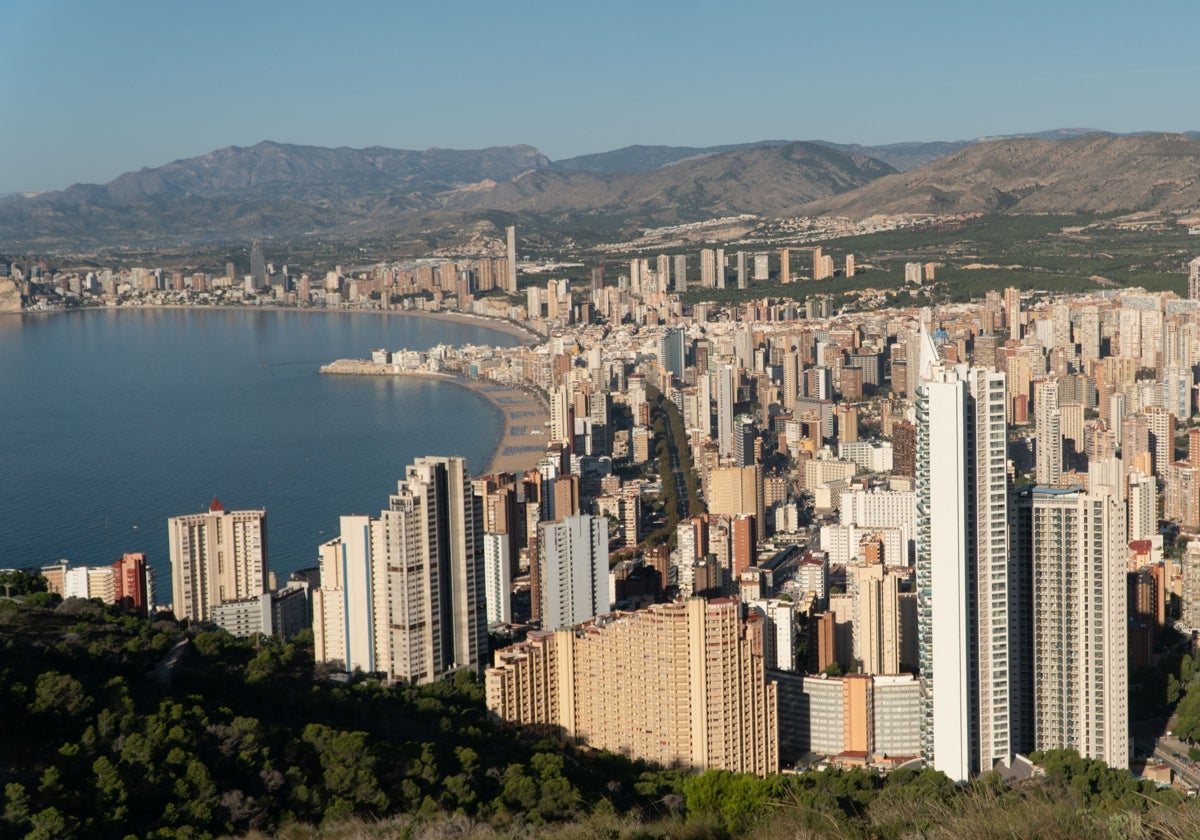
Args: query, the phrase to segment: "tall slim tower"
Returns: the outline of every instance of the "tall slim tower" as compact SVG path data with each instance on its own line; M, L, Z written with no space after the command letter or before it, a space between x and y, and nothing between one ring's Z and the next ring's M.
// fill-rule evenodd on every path
M506 226L507 258L507 275L505 287L510 294L516 294L518 289L517 279L516 256L516 241L515 226Z
M224 601L261 595L268 590L266 510L227 511L218 499L214 498L207 513L173 517L168 520L170 558L172 573L172 608L177 618L198 621L211 621L213 607Z
M790 248L782 248L780 254L780 282L785 284L792 282L790 268Z
M681 293L687 291L688 286L687 275L687 256L684 254L678 254L674 256L674 292Z
M608 580L608 523L607 518L581 514L563 517L559 521L541 523L538 550L542 553L539 565L542 627L547 630L567 628L589 620L608 611L610 607Z
M255 239L252 244L250 259L250 263L252 282L255 289L259 289L264 288L267 284L267 271L265 259L260 240Z
M1100 759L1112 767L1129 767L1127 607L1125 515L1115 487L1094 482L1087 493L1080 488L1035 488L1022 494L1017 507L1018 550L1032 568L1032 686L1034 709L1033 749L1073 748L1086 758Z
M427 684L460 667L480 671L487 658L486 610L482 500L474 495L463 458L425 457L413 463L380 517L342 516L340 536L320 547L322 587L314 593L314 636L316 661L349 671L385 672L390 679Z
M1060 485L1062 479L1063 443L1058 382L1054 380L1039 380L1034 386L1035 434L1035 480L1040 485L1054 487Z
M682 379L684 374L685 358L685 335L682 327L672 327L665 330L659 338L658 359L660 365L678 379Z
M734 417L733 409L736 395L736 386L734 370L731 365L719 365L715 372L716 382L715 397L717 404L717 416L719 453L722 457L734 455L733 431Z
M1010 560L1007 541L1008 511L1004 374L941 363L926 330L922 327L920 360L922 375L917 398L917 566L918 628L922 697L922 737L925 760L954 780L963 780L1013 755L1024 743L1020 713L1020 641L1024 626L1021 576Z

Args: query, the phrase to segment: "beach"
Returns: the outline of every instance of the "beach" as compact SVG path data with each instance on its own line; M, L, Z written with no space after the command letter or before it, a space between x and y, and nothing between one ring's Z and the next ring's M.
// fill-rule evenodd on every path
M550 419L547 407L536 394L525 389L484 379L469 379L451 375L408 370L397 371L390 365L361 360L342 359L320 367L321 373L335 375L412 376L455 384L472 390L486 398L503 413L504 423L500 442L484 474L507 472L519 474L536 467L537 461L543 458L547 441L546 426Z

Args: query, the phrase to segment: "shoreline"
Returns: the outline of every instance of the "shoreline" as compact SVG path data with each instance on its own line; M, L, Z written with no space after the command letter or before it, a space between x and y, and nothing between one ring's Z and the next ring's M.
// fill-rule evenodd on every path
M544 430L550 419L549 410L538 396L525 389L484 379L469 379L454 375L412 370L396 370L390 365L381 365L370 361L341 359L320 367L320 373L330 375L367 376L407 376L454 384L473 391L486 399L502 413L503 421L500 439L486 469L478 473L475 477L507 471L518 475L536 467L537 461L543 457L547 440Z
M248 312L263 311L292 311L306 313L323 313L343 315L375 314L389 316L409 316L439 320L486 329L516 338L526 345L535 345L547 339L543 336L526 327L507 319L449 310L439 311L395 309L332 309L324 307L307 307L280 305L157 304L143 305L89 306L40 310L23 309L1 312L0 315L53 315L71 312L114 312L146 310L156 311L167 310L242 311Z

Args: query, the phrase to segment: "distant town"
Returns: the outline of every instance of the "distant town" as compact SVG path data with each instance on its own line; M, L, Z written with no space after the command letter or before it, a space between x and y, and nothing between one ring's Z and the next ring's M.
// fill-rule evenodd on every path
M229 511L215 498L206 512L170 518L170 604L137 553L104 567L48 566L29 570L62 597L99 598L146 616L160 609L243 636L312 632L319 677L343 681L365 674L389 683L427 684L463 670L480 675L491 715L508 724L661 765L766 774L813 767L934 768L957 783L994 771L1011 780L1037 772L1028 755L1062 748L1182 789L1200 789L1200 772L1165 720L1141 716L1139 674L1200 631L1200 256L1188 263L1187 295L1113 286L1074 296L1000 289L972 302L896 307L893 289L872 290L836 307L820 281L861 273L854 255L810 243L766 250L715 248L571 264L582 280L518 259L516 228L508 227L502 255L425 259L308 275L267 259L256 241L247 274L136 268L57 272L41 261L0 266L27 312L79 307L264 306L427 313L484 319L531 339L518 347L369 348L351 360L328 360L328 374L441 376L478 389L505 413L505 436L488 473L471 476L463 459L432 453L411 463L375 516L341 516L339 536L313 548L319 565L277 582L270 571L265 510ZM916 292L938 278L936 260L907 263L903 287ZM722 303L720 292L767 283L793 294Z

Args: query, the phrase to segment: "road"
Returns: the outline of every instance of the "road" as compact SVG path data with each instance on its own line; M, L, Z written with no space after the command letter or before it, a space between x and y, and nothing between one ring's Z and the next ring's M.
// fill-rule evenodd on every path
M1188 756L1188 745L1176 738L1166 735L1160 735L1157 740L1153 754L1154 758L1168 765L1174 771L1176 782L1190 789L1200 789L1200 770L1193 766L1193 762Z

